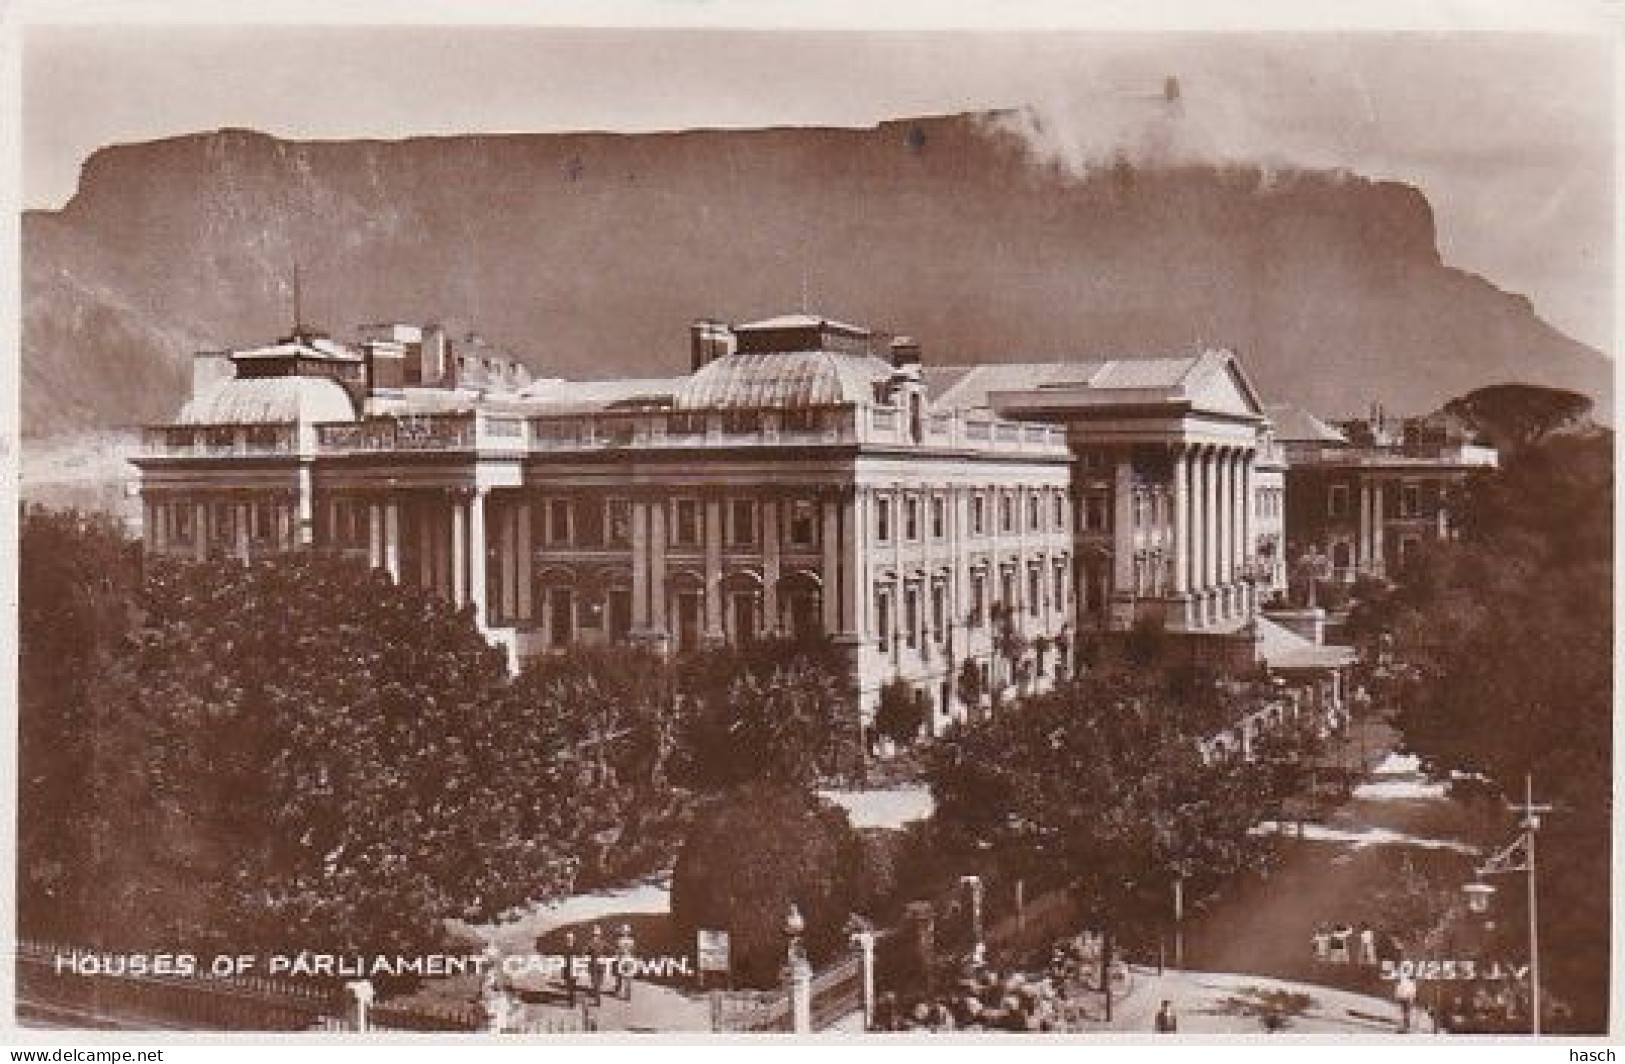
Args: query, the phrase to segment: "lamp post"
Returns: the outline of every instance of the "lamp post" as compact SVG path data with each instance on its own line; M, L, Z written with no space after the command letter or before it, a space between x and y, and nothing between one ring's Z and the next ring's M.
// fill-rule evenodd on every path
M1527 879L1527 892L1530 986L1531 1034L1538 1037L1541 1032L1541 1004L1536 871L1536 835L1540 826L1540 814L1551 811L1553 806L1533 803L1532 775L1526 774L1524 802L1510 804L1509 808L1522 814L1520 835L1476 870L1479 876L1525 872ZM1476 902L1480 907L1472 911L1487 912L1489 895L1495 889L1484 884L1474 883L1462 887L1468 894L1470 910Z

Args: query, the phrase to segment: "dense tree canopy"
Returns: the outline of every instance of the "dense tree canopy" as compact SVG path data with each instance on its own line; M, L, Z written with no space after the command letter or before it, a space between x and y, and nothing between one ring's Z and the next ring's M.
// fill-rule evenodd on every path
M54 714L48 701L23 705L32 730L68 741L81 725L90 772L82 822L64 825L56 809L33 808L31 828L71 832L55 905L32 909L42 920L25 931L122 948L410 950L432 947L445 916L490 917L510 904L556 895L572 880L582 826L595 823L591 780L538 708L510 696L502 657L480 637L469 616L349 561L311 554L242 566L150 563L138 598L141 622L88 678L79 704L85 721ZM34 868L24 869L25 884L34 891ZM52 769L30 758L29 772Z
M1019 709L974 726L952 729L934 750L928 772L939 828L964 849L990 848L1008 868L1026 865L1038 876L1059 871L1075 890L1099 927L1119 931L1160 920L1166 912L1169 884L1181 875L1197 890L1268 858L1268 843L1249 833L1274 803L1273 775L1263 763L1203 760L1198 741L1234 721L1238 697L1208 678L1186 672L1101 667L1028 701Z
M1462 418L1493 445L1509 452L1523 449L1542 440L1555 431L1577 423L1591 411L1593 404L1591 399L1579 393L1563 389L1525 384L1507 383L1483 387L1448 402L1443 409L1445 413Z
M1364 602L1359 622L1393 646L1392 677L1405 744L1437 769L1481 773L1490 780L1493 798L1522 796L1525 774L1533 775L1538 798L1558 806L1542 827L1542 932L1551 987L1594 1026L1605 1014L1608 962L1613 646L1612 435L1552 435L1505 458L1502 469L1473 480L1457 502L1462 527L1460 541L1420 552L1411 559L1390 594ZM1510 817L1502 817L1504 835L1516 829ZM1501 923L1516 932L1516 919Z

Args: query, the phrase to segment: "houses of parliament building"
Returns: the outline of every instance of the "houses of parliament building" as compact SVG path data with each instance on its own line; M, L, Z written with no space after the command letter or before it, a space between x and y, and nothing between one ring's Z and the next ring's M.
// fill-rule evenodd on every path
M471 610L481 628L517 665L529 656L580 644L639 643L672 650L787 634L824 635L846 649L867 713L886 682L899 678L932 696L937 726L961 713L955 680L971 661L989 684L1007 683L996 652L1001 630L1019 632L1033 681L1052 675L1083 632L1126 630L1147 619L1191 638L1246 636L1263 601L1284 586L1284 464L1262 404L1234 354L1219 349L1155 359L930 366L916 343L805 313L742 324L693 323L690 372L673 378L582 381L535 379L520 363L432 326L377 325L345 344L301 327L271 346L197 356L192 397L172 422L147 428L139 466L146 550L156 555L243 560L312 547L341 551Z

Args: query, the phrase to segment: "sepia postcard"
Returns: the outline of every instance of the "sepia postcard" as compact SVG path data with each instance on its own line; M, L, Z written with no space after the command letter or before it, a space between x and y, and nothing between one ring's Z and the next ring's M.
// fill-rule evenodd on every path
M1490 5L1385 25L1244 19L1238 6L1196 5L1134 25L1019 3L995 18L908 5L888 14L720 5L575 8L493 3L247 11L224 4L20 6L7 26L16 83L16 325L15 728L7 1037L19 1043L155 1035L362 1044L408 1032L455 1044L643 1038L1188 1043L1236 1035L1405 1046L1608 1036L1619 1028L1612 954L1616 42L1606 8Z

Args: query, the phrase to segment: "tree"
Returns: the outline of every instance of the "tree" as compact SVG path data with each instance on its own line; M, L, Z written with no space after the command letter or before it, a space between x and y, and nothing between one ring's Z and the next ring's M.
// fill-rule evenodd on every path
M1403 743L1433 768L1483 775L1501 798L1522 798L1525 773L1534 776L1538 799L1556 805L1541 830L1541 934L1548 987L1573 1005L1581 1029L1603 1029L1607 1014L1613 715L1612 435L1542 437L1508 456L1502 468L1473 479L1459 498L1460 539L1413 555L1398 576L1397 586L1361 616L1362 628L1392 645ZM1509 838L1516 826L1506 818L1501 832Z
M966 707L972 717L976 716L985 692L981 665L973 658L966 658L962 663L956 679L955 693L961 704Z
M1591 399L1579 393L1563 389L1519 383L1505 383L1480 388L1446 403L1444 413L1461 418L1499 449L1510 452L1523 449L1535 444L1559 430L1577 423L1591 411L1593 404Z
M444 918L489 919L513 904L560 895L573 881L582 825L596 824L600 798L563 732L535 704L510 698L503 656L483 639L468 613L353 562L313 553L241 565L150 563L138 600L142 622L86 683L92 773L86 822L63 826L52 811L38 811L42 830L77 828L69 869L80 903L62 931L87 946L142 950L424 952L440 945Z
M92 798L96 732L89 695L93 680L136 622L132 600L140 575L140 547L107 515L53 511L34 506L23 513L19 524L18 611L18 664L17 915L19 927L47 937L69 929L78 914L94 910L94 900L83 893L90 886L75 870L80 845L98 817Z
M918 738L929 717L928 696L901 679L895 679L882 686L875 715L874 726L876 731L901 746L906 746Z
M842 810L804 790L770 783L750 783L719 797L700 812L675 864L672 892L672 915L682 941L692 941L697 928L729 931L734 978L748 986L776 986L787 957L786 914L793 903L806 921L804 943L812 963L822 964L844 946L847 919L869 903L863 892L863 845Z
M683 698L686 735L686 782L702 790L717 790L759 780L779 780L807 785L857 768L861 759L860 722L856 692L847 678L848 671L832 647L766 641L756 645L702 652L678 663L678 684Z
M1021 710L972 727L951 729L935 748L927 769L939 826L947 843L968 853L989 848L1011 872L1040 880L1057 876L1071 885L1092 921L1109 936L1159 927L1166 915L1171 883L1180 876L1198 890L1265 860L1271 843L1250 833L1276 798L1266 766L1243 761L1205 761L1198 742L1219 728L1215 716L1236 696L1189 672L1098 668L1046 694L1027 699Z

